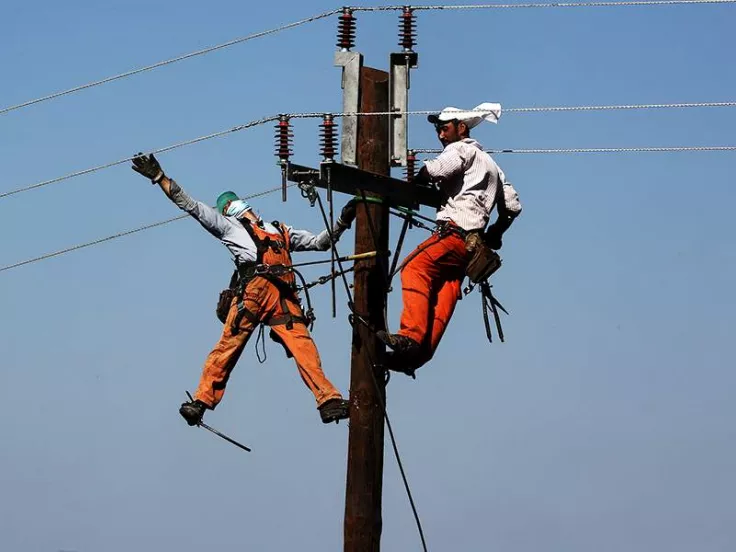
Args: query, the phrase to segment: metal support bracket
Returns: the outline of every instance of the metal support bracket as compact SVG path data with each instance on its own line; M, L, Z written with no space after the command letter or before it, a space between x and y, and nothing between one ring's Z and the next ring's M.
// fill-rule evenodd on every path
M358 52L340 51L335 53L334 62L336 66L342 67L343 113L354 113L359 111L359 99L360 72L363 62L363 56ZM341 161L346 164L357 165L358 116L346 116L342 118L341 133Z
M408 126L408 117L405 113L408 109L408 99L410 84L410 70L417 67L418 61L418 53L408 51L406 52L390 54L390 101L391 111L397 114L390 117L390 144L391 166L406 166Z
M415 209L421 205L437 208L441 203L442 199L441 192L434 186L406 181L374 173L336 162L325 162L320 164L320 168L316 169L291 163L287 167L287 177L290 182L313 185L317 187L354 196L361 190L380 195L386 198L394 205Z

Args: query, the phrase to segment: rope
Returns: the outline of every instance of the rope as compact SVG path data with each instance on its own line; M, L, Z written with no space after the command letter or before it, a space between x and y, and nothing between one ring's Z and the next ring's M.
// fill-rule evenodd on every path
M655 152L689 152L712 151L736 151L736 146L676 146L674 147L623 147L601 148L571 148L549 149L489 149L484 151L493 154L505 154L509 153L522 154L562 154L585 153L622 153ZM425 149L413 149L418 153L435 154L440 153L444 150L435 148L429 148Z
M308 283L300 288L310 289L315 286L322 285L336 278L342 274L353 272L355 270L355 266L352 266L339 273L325 275L320 277L313 281Z
M75 251L97 245L110 241L165 225L189 217L188 213L178 216L122 232L92 241L70 247L23 261L13 264L0 267L0 273L23 266L66 254ZM281 190L281 186L246 196L242 199L252 199L270 194Z
M373 369L369 370L373 382L376 388L378 400L388 429L393 451L399 468L405 490L406 491L422 543L424 552L427 552L426 543L422 527L408 481L390 419L386 406L381 394L381 389L375 376ZM345 287L349 307L352 312L349 318L350 323L354 328L354 317L356 317L373 332L373 330L360 316L355 313L352 293L348 284L345 274L347 271L342 268L339 259L338 264ZM332 230L329 226L329 222L322 203L321 196L317 195L320 210L326 227L330 235L334 256L340 259L333 239L332 241ZM369 361L374 368L376 365L375 360L369 352ZM331 274L333 283L335 275ZM355 265L351 268L355 269Z
M378 396L379 404L383 411L390 437L394 454L410 504L420 537L424 552L427 552L427 546L422 526L405 471L399 452L397 443L386 407L385 402L382 397L380 392L381 390L373 370L370 370L371 377L378 392ZM353 313L349 318L350 324L355 327L355 318L373 333L375 333L374 329L359 315L353 311ZM369 360L374 369L377 365L372 355L368 352Z
M196 51L143 67L105 78L25 102L0 109L0 115L36 104L74 93L155 69L181 61L210 53L215 51L299 26L340 13L343 9L335 9L330 11L264 31L258 32L247 36L234 39L227 42Z

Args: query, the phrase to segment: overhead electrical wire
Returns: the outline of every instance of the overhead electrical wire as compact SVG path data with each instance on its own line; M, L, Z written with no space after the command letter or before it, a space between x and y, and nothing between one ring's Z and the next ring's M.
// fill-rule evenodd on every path
M27 186L6 192L0 193L0 199L17 194L46 186L52 184L123 164L132 160L132 156L75 172L40 182ZM153 150L146 153L162 153L236 132L278 120L278 116L272 116L259 119L221 131Z
M341 7L270 29L234 39L212 46L104 78L12 105L0 109L1 115L115 81L130 77L189 59L201 56L239 44L297 27L342 13L345 7ZM642 1L600 2L567 2L458 5L429 5L361 6L346 7L355 12L374 12L403 10L407 8L417 11L467 10L486 9L529 9L615 7L697 5L735 4L736 0L640 0Z
M77 245L59 250L12 264L0 267L0 272L6 271L23 266L31 264L93 246L134 234L156 228L191 216L187 213L125 231ZM242 197L244 199L252 199L274 193L282 190L281 186L266 190Z
M715 108L736 107L736 101L724 102L701 102L658 104L631 104L609 105L579 106L539 106L512 108L505 109L504 113L524 114L529 113L544 113L584 112L624 110L667 109ZM4 192L0 192L0 199L29 191L74 178L99 171L129 162L131 157L121 159L28 185ZM150 151L145 153L161 153L209 140L279 120L280 115L273 115L254 120L234 127ZM424 115L436 113L441 110L413 110L402 112L347 112L333 113L332 117L363 116L373 116ZM305 112L281 114L291 119L322 118L326 112ZM483 112L488 110L462 110Z
M610 7L642 7L686 5L725 4L735 4L736 0L633 0L631 1L604 1L582 2L550 2L542 3L538 2L528 3L523 2L503 4L499 3L489 4L428 5L415 5L369 6L357 6L349 8L355 12L397 11L408 8L414 11L451 10L496 9L581 8Z
M337 9L326 12L264 31L258 32L213 46L139 68L71 88L0 109L0 115L77 92L129 77L188 59L204 55L212 52L296 27L340 13L343 9Z
M550 149L508 149L504 150L494 149L486 150L490 153L497 154L511 153L530 154L556 154L595 153L630 153L653 152L691 152L714 151L736 151L736 146L675 146L673 147L641 147L619 148L572 148ZM6 271L92 246L107 242L133 234L158 227L185 218L190 215L185 214L105 237L12 264L0 267L0 272ZM245 197L249 199L280 191L282 187L278 187ZM423 149L413 149L415 153L433 154L443 151L435 148L425 148ZM289 187L295 185L290 183Z
M629 153L652 152L693 152L716 151L736 151L736 146L667 146L663 147L624 147L590 148L562 148L540 149L485 149L486 152L493 154L565 154L588 153ZM442 152L442 149L434 148L427 148L423 149L412 149L413 152L427 154L437 154Z

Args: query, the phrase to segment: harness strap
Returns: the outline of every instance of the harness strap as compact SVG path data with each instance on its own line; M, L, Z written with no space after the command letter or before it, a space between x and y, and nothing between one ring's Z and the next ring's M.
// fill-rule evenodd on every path
M291 313L289 310L287 300L289 298L282 293L280 298L281 314L272 316L265 320L261 320L254 312L245 307L244 300L244 295L240 294L236 305L237 313L233 320L231 327L231 331L235 336L240 332L239 327L244 317L253 324L258 325L262 324L270 326L285 325L290 331L293 327L294 323L301 323L308 327L311 322L310 317L301 316Z

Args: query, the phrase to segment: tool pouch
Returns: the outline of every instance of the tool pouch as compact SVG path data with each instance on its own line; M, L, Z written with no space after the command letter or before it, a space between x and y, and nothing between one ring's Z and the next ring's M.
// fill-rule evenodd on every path
M232 302L232 301L235 296L235 291L229 288L220 292L219 298L217 303L216 312L217 318L224 324L226 321Z
M230 280L230 284L228 288L221 291L217 302L216 313L218 319L224 324L226 321L233 299L238 291L239 277L239 273L237 269L233 273Z
M466 268L466 274L472 283L478 283L484 281L500 268L502 263L499 255L488 246L479 232L469 232L465 239L465 246L466 250L470 256L470 260Z

